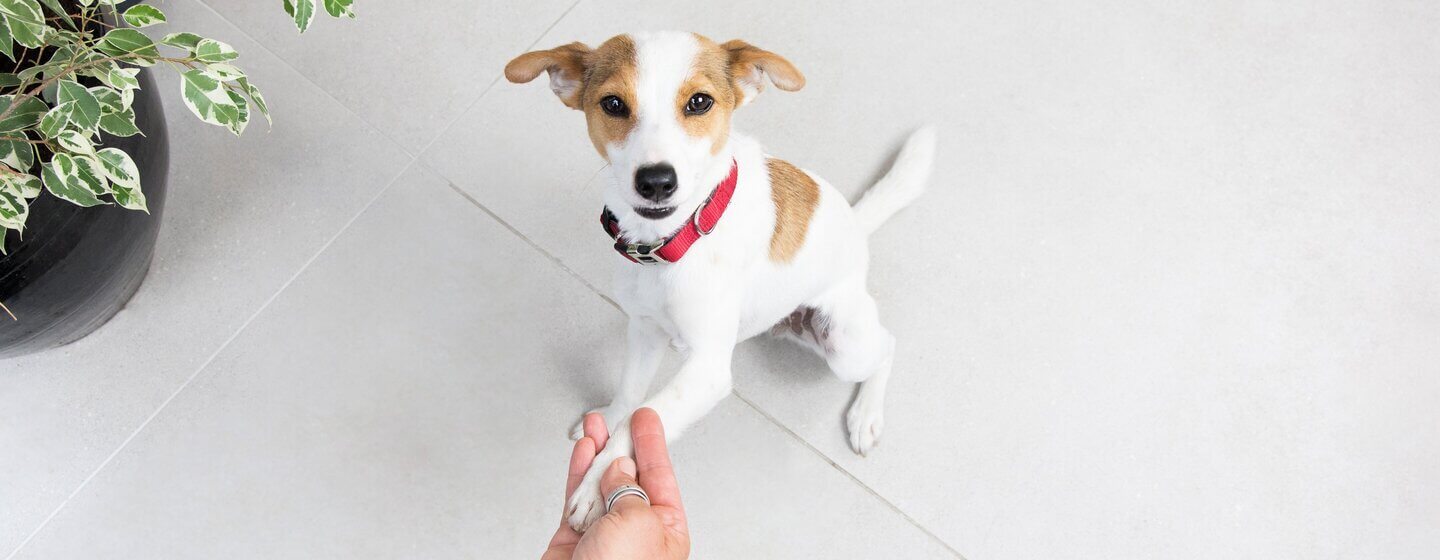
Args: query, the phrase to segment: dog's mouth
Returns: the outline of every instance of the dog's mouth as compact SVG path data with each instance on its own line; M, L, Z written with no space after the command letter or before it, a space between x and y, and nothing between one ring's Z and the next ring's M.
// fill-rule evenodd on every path
M675 212L676 207L673 206L669 207L661 207L657 208L647 207L634 207L636 213L645 218L653 220L662 219L669 216Z

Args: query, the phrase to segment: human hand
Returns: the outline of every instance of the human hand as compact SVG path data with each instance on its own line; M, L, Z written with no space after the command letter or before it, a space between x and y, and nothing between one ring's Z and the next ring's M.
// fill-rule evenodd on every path
M650 499L650 504L634 495L619 498L612 509L597 521L583 534L574 531L563 518L541 560L607 560L614 559L677 560L688 558L690 543L685 515L659 416L650 408L641 408L632 414L629 424L637 460L624 456L615 460L606 470L601 480L602 495L606 496L622 485L634 485L643 488ZM576 442L569 464L566 491L566 504L608 439L608 432L602 416L587 414L583 422L585 436Z

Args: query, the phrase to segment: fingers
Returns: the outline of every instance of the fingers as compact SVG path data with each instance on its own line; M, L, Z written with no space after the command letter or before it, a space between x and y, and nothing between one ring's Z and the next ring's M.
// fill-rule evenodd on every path
M569 463L565 495L567 503L576 488L581 482L594 460L597 453L597 447L594 440L589 437L584 437L577 441L573 448Z
M622 456L611 463L601 478L601 496L607 498L616 490L624 485L641 486L636 479L636 463L627 456ZM628 495L618 499L610 511L622 512L630 508L649 508L645 500L635 495Z
M584 416L582 423L584 434L594 440L597 450L603 449L608 441L609 434L603 416L597 413L589 413Z
M638 470L638 479L650 498L652 505L682 508L680 493L669 455L663 428L658 414L650 408L640 408L631 415L630 425Z

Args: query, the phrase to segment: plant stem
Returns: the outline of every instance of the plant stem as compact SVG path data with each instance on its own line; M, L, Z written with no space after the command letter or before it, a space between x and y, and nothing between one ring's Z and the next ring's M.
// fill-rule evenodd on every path
M5 110L0 113L0 121L3 121L10 116L23 100L27 98L33 98L51 84L80 70L110 62L121 62L132 56L137 56L133 53L128 53L124 55L105 57L82 63L68 65L55 75L40 82L28 91L16 96ZM195 61L193 58L187 57L180 58L172 57L145 57L149 60L187 64Z

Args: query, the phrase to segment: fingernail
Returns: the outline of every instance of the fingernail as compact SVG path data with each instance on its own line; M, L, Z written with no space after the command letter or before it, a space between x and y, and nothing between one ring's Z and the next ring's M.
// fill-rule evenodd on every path
M634 461L630 457L626 456L617 459L618 467L622 473L633 478L636 474L637 470Z

